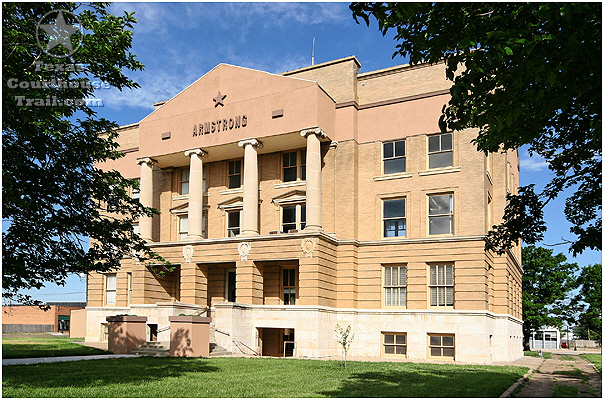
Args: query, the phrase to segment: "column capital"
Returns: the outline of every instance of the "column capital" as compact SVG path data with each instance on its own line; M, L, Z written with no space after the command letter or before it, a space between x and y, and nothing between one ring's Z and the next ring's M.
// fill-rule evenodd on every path
M189 157L194 154L197 155L199 155L201 157L205 157L209 154L206 152L199 148L191 148L193 149L189 149L185 150L184 155L187 157Z
M251 145L255 147L262 148L263 148L263 143L254 138L250 138L252 139L245 139L238 142L238 146L244 148L245 148L246 145Z
M140 165L144 163L150 164L154 164L155 162L155 160L154 160L149 157L142 157L136 159L137 165Z
M327 138L327 136L325 132L321 129L317 127L315 128L308 129L302 130L300 132L301 136L306 138L309 134L314 134L320 137L321 138Z

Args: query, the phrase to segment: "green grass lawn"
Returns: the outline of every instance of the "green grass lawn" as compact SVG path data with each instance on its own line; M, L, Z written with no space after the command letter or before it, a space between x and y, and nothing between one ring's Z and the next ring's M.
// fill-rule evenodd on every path
M538 352L536 351L524 351L524 355L527 356L538 357ZM550 359L552 358L552 354L548 352L542 352L544 360L545 359Z
M596 366L601 373L602 369L602 354L581 354L580 357L590 362Z
M162 358L145 357L139 358L92 360L31 365L3 366L2 397L282 397L496 397L500 395L529 369L521 367L483 366L379 362L348 362L348 369L343 369L338 361L259 358Z
M52 336L46 337L38 337L26 335L21 335L17 336L3 336L2 341L2 358L6 359L13 358L48 357L85 355L104 354L109 354L108 352L98 349L81 345L76 343L72 343L72 341L82 341L77 339L71 339L67 337Z

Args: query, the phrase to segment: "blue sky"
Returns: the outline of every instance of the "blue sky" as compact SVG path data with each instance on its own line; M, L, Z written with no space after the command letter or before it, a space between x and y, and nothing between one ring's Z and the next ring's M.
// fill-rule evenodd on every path
M313 38L315 38L315 64L356 54L362 65L361 72L376 70L406 63L406 59L391 57L396 48L392 33L382 36L374 20L368 28L363 22L356 24L346 3L116 3L111 6L112 13L120 15L125 11L134 11L139 22L134 29L133 52L145 66L145 71L133 73L124 71L142 86L136 90L98 89L96 95L105 106L96 108L98 116L113 120L122 125L138 122L153 110L153 102L169 99L220 63L226 63L276 73L282 72L310 65ZM73 275L65 287L49 285L41 290L26 292L43 301L85 301L85 280ZM564 199L558 199L546 207L545 213L548 229L543 244L559 243L564 239L573 239L563 215ZM551 177L543 160L529 157L525 149L520 149L521 166L520 185L535 183L538 190ZM554 246L555 253L563 253L571 260L583 265L602 262L601 252L587 251L573 260L567 246Z

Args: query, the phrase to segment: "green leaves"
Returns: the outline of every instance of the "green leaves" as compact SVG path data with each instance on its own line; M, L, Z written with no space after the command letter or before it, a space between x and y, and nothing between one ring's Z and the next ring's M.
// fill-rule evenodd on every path
M95 167L95 163L117 159L124 156L118 152L116 123L103 119L96 119L94 110L83 102L65 106L67 99L85 99L93 96L94 87L80 83L93 79L102 80L121 89L138 87L121 71L143 69L141 65L130 52L132 32L128 30L136 21L131 13L117 18L106 11L107 4L43 3L3 3L3 141L3 218L10 223L3 236L3 296L26 302L32 300L16 295L20 289L41 288L46 281L63 285L69 274L111 270L118 267L123 256L143 250L143 259L157 258L140 238L132 234L132 222L143 215L152 216L155 212L130 197L133 181L125 179L115 171L104 171ZM57 59L43 52L38 46L35 35L36 25L42 16L57 7L78 14L78 18L86 30L83 46L69 59ZM10 79L20 82L67 82L67 86L53 85L24 88L20 85L9 84ZM34 99L54 99L54 103L37 106L17 101L18 96ZM113 214L106 213L108 203L112 205ZM59 68L56 64L73 66ZM90 237L91 243L88 249L87 242Z

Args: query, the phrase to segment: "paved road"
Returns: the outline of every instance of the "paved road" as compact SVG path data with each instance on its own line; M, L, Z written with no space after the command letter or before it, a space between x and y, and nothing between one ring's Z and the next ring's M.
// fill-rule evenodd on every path
M569 352L557 352L552 354L552 358L544 360L542 364L534 372L528 381L522 386L520 390L514 393L512 397L554 397L555 393L560 398L562 393L567 397L591 397L602 398L602 375L595 370L593 366L577 355Z

